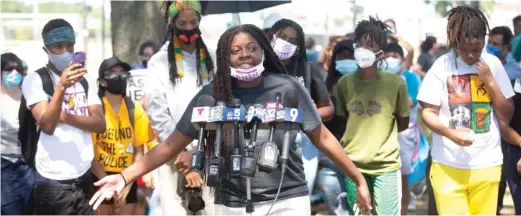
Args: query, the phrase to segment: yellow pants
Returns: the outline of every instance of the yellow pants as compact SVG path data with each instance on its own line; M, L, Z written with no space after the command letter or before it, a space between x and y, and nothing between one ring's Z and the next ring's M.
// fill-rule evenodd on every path
M501 166L497 166L479 169L460 169L434 162L431 167L430 178L432 185L438 211L439 215L496 215L498 195L498 188L500 180L501 170Z

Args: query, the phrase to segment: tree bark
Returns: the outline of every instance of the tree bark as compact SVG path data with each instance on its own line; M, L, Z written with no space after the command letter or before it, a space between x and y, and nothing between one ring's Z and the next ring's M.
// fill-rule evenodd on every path
M112 43L113 55L130 64L134 64L139 63L138 53L140 44L147 40L152 40L162 44L165 38L167 30L163 18L163 12L161 9L162 1L111 1L111 21Z

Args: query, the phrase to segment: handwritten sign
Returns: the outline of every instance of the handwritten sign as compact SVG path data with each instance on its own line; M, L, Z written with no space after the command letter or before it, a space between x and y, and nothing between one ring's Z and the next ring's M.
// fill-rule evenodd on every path
M128 96L134 101L139 101L144 94L145 92L145 86L146 78L148 71L147 69L136 69L130 71L131 75L131 77L127 82L127 96Z

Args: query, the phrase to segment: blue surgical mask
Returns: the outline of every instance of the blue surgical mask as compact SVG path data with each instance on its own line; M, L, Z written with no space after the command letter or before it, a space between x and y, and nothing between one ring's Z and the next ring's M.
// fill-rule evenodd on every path
M501 50L500 49L489 44L488 45L487 43L486 48L487 53L491 54L499 58L501 53Z
M470 68L476 65L477 64L474 64L470 65L464 62L461 58L461 57L458 56L456 59L458 65L460 65L467 68Z
M381 69L385 70L391 73L396 74L400 72L402 70L401 61L400 59L391 57L389 57L384 60L381 65Z
M69 52L64 52L63 54L59 55L55 55L51 53L51 52L47 50L48 54L48 57L51 62L56 68L58 70L61 72L65 70L69 65L72 60L73 54Z
M10 73L5 73L2 78L2 82L9 88L13 88L17 87L21 84L22 80L23 79L21 74L18 71L14 70Z
M344 60L341 60L335 61L336 67L335 65L335 69L343 75L353 73L357 71L358 71L358 66L356 60L348 59Z

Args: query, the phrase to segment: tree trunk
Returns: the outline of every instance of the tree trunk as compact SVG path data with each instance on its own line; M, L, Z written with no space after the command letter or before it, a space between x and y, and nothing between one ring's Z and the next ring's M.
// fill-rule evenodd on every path
M162 1L111 1L111 21L112 43L113 55L130 64L134 64L139 63L138 53L140 44L147 40L152 40L162 44L165 38L167 30L163 18L163 12L161 9Z
M480 1L478 0L474 0L476 1L471 1L470 3L470 7L480 10L481 9L480 5Z

